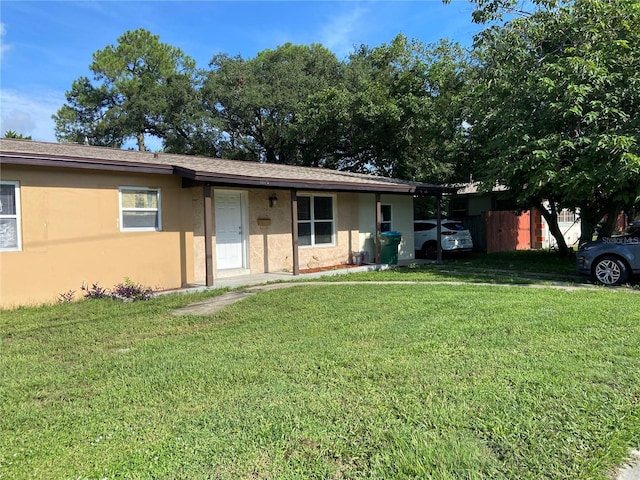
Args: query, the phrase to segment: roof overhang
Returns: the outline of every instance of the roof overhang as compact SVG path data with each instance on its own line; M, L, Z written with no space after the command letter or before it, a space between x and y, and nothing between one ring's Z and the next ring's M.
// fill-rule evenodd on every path
M33 154L27 154L0 152L0 159L6 164L48 167L61 168L69 168L112 171L163 174L174 174L173 167L169 165L129 162L106 160L86 159L82 158Z
M175 172L182 177L184 186L192 186L202 184L206 184L214 186L243 187L308 190L323 191L336 191L373 193L377 192L384 193L419 195L433 195L441 193L455 193L455 188L416 184L388 183L381 182L373 184L366 184L355 182L339 182L283 179L279 178L251 177L232 175L213 174L206 172L198 172L175 166Z
M400 194L419 196L432 196L456 193L460 187L435 185L377 176L305 167L290 167L272 164L257 166L248 161L247 168L238 168L239 163L229 160L146 152L133 152L101 147L12 140L3 139L0 143L0 163L14 165L152 174L173 175L181 177L183 186L207 185L246 188L270 188L324 191Z

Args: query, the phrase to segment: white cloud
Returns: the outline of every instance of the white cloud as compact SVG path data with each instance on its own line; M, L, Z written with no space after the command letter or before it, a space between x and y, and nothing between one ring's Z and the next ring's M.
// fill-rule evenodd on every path
M346 11L332 18L321 28L320 35L322 45L334 52L338 58L345 57L352 52L354 47L362 43L361 39L355 38L356 32L358 32L360 27L360 22L368 11L367 9L361 7L357 7L351 10Z
M6 44L4 40L4 37L6 33L6 28L4 23L0 23L0 60L2 60L7 52L11 49L10 45Z
M33 140L55 142L55 123L51 117L65 102L64 93L50 92L32 92L26 93L13 90L0 89L0 103L1 107L0 126L0 135L4 135L8 130L27 136L31 136Z

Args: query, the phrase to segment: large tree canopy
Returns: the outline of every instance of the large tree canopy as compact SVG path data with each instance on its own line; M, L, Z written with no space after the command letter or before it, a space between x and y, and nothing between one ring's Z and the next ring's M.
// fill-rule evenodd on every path
M596 221L605 216L613 220L621 207L634 205L640 195L640 11L637 1L577 0L574 4L551 11L543 11L507 22L504 26L487 29L479 38L476 51L480 65L472 135L484 162L478 170L489 186L498 182L508 187L519 202L539 207L557 235L556 211L561 208L580 208L584 239L590 238ZM558 235L559 244L563 246L562 235Z
M535 12L554 8L560 4L568 2L561 0L530 0L526 1L520 0L468 0L475 5L476 9L472 12L472 18L474 22L483 24L502 21L506 18L510 18L531 15ZM443 3L451 3L451 0L443 0Z
M325 100L325 104L334 111L342 126L341 148L336 166L340 168L416 180L443 180L451 175L458 148L457 142L461 139L464 106L460 99L465 87L466 60L464 52L459 46L444 41L436 45L427 46L398 34L390 43L373 48L362 46L351 56L345 70L341 94Z
M193 141L193 132L198 123L197 113L199 109L196 99L195 62L180 50L160 42L158 37L143 29L127 32L119 38L117 46L109 46L95 53L90 68L94 75L95 84L85 76L75 80L66 96L67 102L53 117L56 123L56 135L59 141L81 142L87 140L92 144L121 147L128 139L135 138L139 149L145 150L144 134L150 134L180 145L180 149L189 150L188 144Z
M311 137L303 135L299 120L306 115L308 99L317 93L335 85L339 77L340 65L334 54L320 45L301 46L288 43L273 50L263 50L255 58L247 60L222 54L216 55L212 60L203 91L205 109L213 116L221 121L226 139L221 145L221 153L226 157L295 165L318 165L321 159L329 153L331 140L318 136Z

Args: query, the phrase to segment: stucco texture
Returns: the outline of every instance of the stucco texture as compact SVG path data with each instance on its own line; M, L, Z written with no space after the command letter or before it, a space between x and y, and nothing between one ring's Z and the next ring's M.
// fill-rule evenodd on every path
M126 278L147 286L162 288L175 288L189 282L193 275L193 246L189 192L182 189L179 178L166 176L85 172L72 169L54 169L13 166L3 166L2 179L20 181L22 247L20 251L5 251L0 253L0 304L3 308L27 304L51 303L62 293L73 291L80 297L82 282L96 283L108 289ZM154 187L160 188L162 207L162 231L121 231L119 216L119 186Z

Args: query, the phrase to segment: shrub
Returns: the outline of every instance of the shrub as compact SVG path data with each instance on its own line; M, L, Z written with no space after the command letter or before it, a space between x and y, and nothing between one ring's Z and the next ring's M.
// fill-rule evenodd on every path
M89 286L84 282L81 288L84 293L84 298L99 299L108 298L118 300L139 301L137 300L145 301L149 300L153 295L154 289L132 281L127 276L124 281L115 285L111 290L103 287L99 286L97 282Z
M106 298L110 297L110 293L108 289L103 288L98 285L98 283L93 283L89 288L84 282L81 288L84 292L85 298L89 298L96 299Z
M125 278L125 281L114 286L111 292L111 296L114 298L123 299L129 299L135 301L139 300L146 301L152 297L153 293L153 288L139 284L132 281L128 278Z
M59 294L57 300L58 303L71 303L74 299L75 295L75 291L74 290L70 290L66 292L64 292Z

